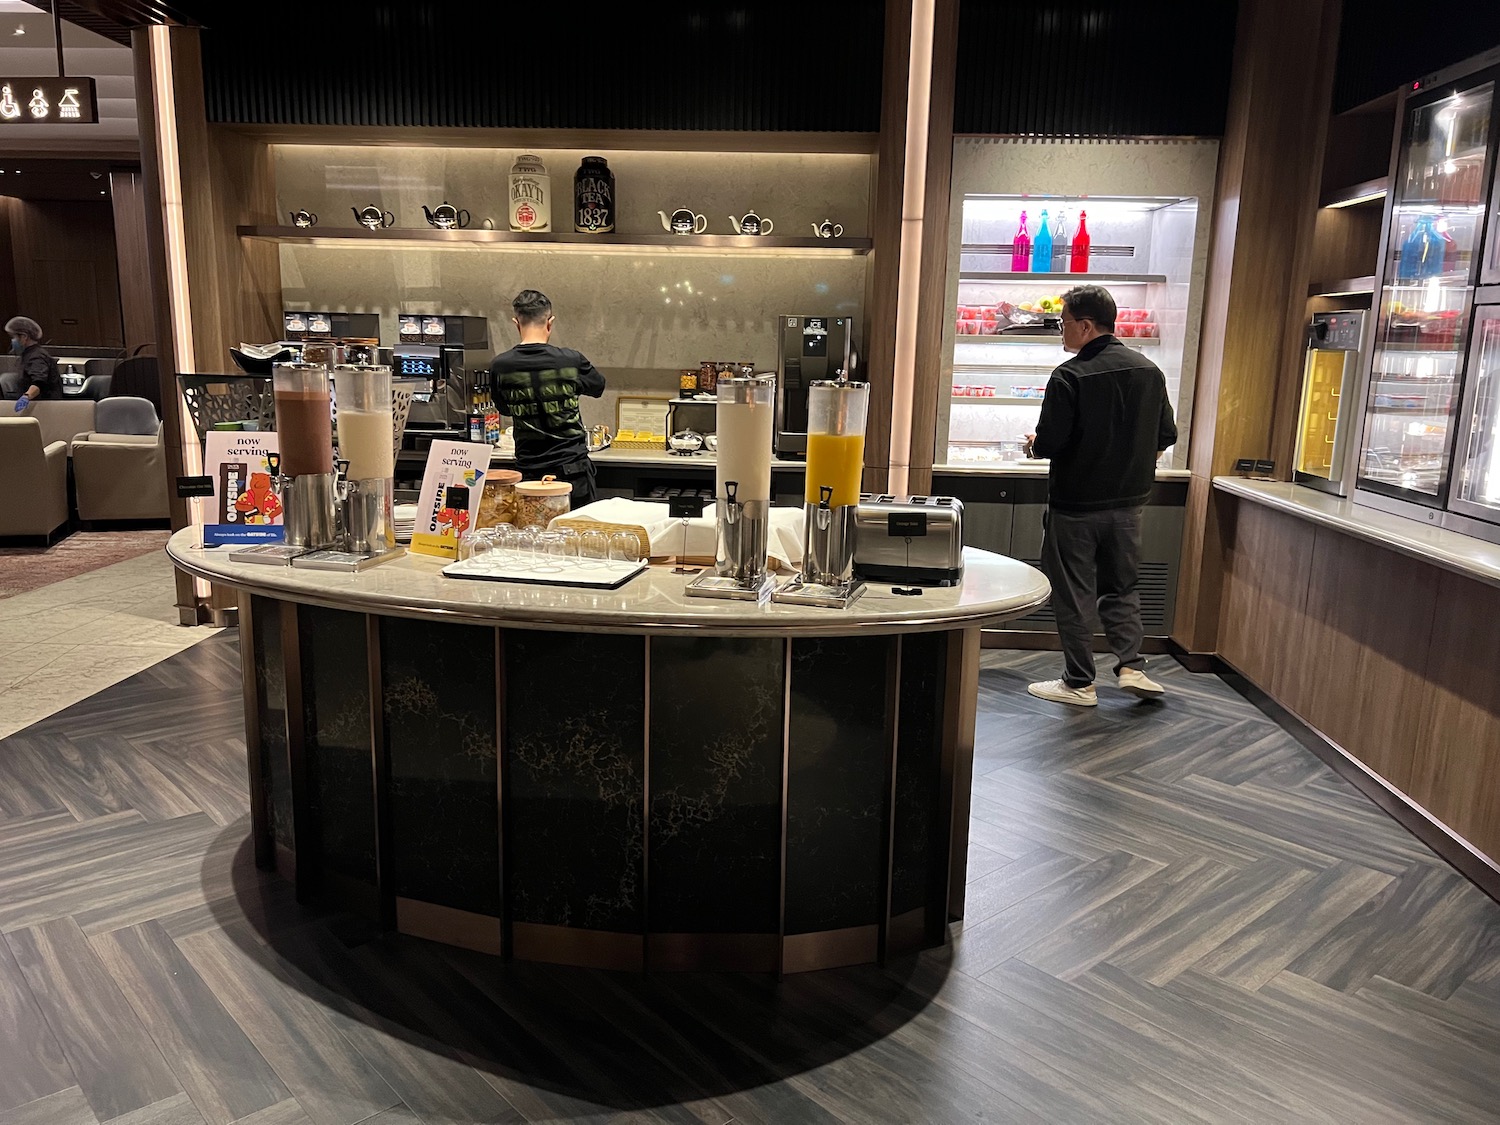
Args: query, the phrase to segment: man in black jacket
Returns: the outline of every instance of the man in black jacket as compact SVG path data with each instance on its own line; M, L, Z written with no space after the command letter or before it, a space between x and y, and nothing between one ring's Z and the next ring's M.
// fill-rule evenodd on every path
M14 407L16 414L24 411L31 401L42 399L61 399L64 393L56 362L41 346L42 330L35 320L24 316L14 316L6 324L5 329L11 339L11 351L18 359L20 393Z
M1050 459L1049 490L1041 564L1052 585L1052 600L1065 660L1064 678L1028 685L1032 696L1083 707L1097 705L1091 621L1095 608L1117 662L1117 687L1141 698L1159 698L1165 689L1145 675L1138 586L1142 512L1153 485L1158 454L1178 439L1163 373L1149 360L1114 337L1116 305L1108 290L1087 284L1063 294L1062 328L1064 349L1077 355L1054 370L1047 386L1035 435L1027 435L1033 456Z

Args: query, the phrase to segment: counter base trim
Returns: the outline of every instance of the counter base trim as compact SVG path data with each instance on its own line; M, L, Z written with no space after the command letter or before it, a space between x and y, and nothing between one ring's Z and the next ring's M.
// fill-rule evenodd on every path
M396 929L401 933L493 955L501 954L501 921L497 918L418 900L396 897Z
M646 953L648 969L667 971L759 972L771 973L776 971L778 958L778 936L774 934L653 933L648 936Z
M513 956L518 960L609 970L642 971L645 966L645 947L642 935L533 923L514 922L512 928Z
M1500 868L1404 794L1393 788L1335 742L1282 705L1222 657L1216 657L1216 672L1235 690L1294 737L1301 744L1388 814L1394 820L1493 900L1500 904Z
M819 932L787 936L783 941L782 959L783 973L795 973L870 963L877 960L880 926L872 924Z

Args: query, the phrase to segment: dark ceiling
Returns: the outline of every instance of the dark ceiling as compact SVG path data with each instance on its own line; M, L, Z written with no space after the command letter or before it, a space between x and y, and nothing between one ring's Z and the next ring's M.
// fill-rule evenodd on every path
M0 159L0 195L35 201L52 200L91 200L103 202L108 198L111 172L138 171L138 166L118 161L79 159L18 159L12 158Z
M131 27L165 23L202 26L216 5L208 2L170 3L156 3L145 0L57 0L59 15L65 20L114 41L129 46ZM34 0L41 7L45 7L48 0Z

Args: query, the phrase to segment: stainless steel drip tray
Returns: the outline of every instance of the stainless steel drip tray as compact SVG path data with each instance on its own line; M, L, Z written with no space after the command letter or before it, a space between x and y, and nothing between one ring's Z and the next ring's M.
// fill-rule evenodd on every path
M775 581L770 573L763 574L758 581L748 584L739 579L718 575L709 570L705 570L686 584L685 593L690 596L707 597L731 600L762 602L770 598L775 587Z
M773 600L787 603L839 609L846 608L861 596L865 589L863 581L855 580L837 585L829 585L810 582L799 574L773 594Z

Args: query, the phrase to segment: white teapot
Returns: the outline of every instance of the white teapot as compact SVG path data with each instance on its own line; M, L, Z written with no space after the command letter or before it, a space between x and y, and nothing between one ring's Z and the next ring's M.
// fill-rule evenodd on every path
M812 223L812 229L815 236L825 238L832 238L841 236L844 229L842 225L826 219L821 223Z
M751 210L741 218L737 219L731 215L730 221L736 234L747 235L764 235L772 233L774 226L773 220L766 218L762 218Z

